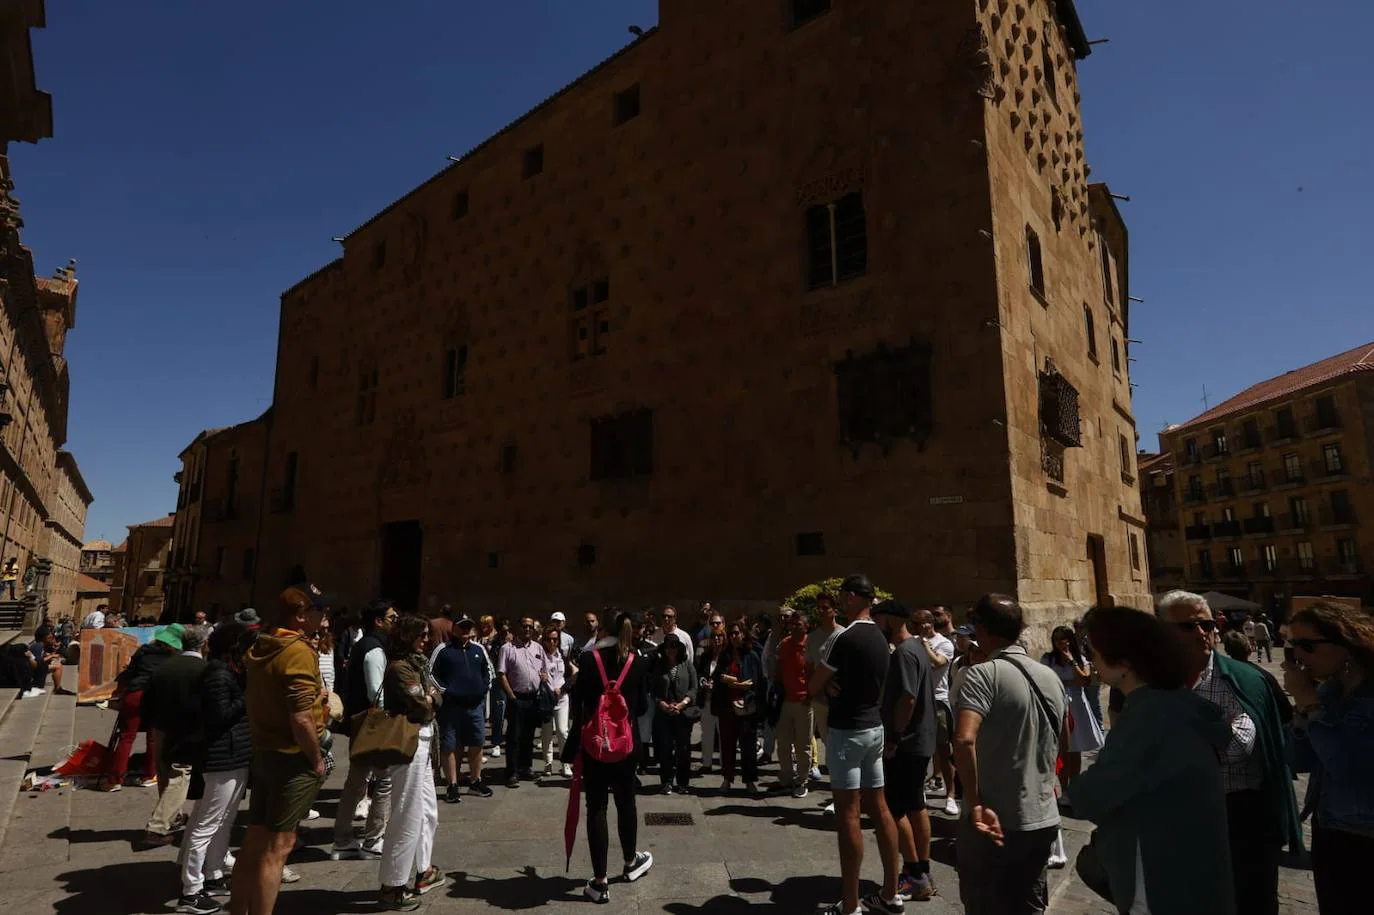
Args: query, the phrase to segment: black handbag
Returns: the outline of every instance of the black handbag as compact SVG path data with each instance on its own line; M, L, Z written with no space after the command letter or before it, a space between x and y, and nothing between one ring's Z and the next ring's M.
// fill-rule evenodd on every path
M539 724L548 723L552 718L558 701L548 682L541 682L534 701L534 707Z
M1095 845L1095 831L1080 850L1075 861L1075 870L1078 876L1086 886L1109 903L1114 902L1107 874L1100 861Z

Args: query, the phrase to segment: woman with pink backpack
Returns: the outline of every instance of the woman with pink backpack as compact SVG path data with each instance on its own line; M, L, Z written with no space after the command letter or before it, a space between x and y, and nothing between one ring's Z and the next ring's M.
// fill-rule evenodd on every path
M611 629L598 631L598 640L581 656L572 695L573 724L564 751L564 762L575 762L586 800L586 832L594 873L584 892L591 901L601 904L609 903L608 870L609 837L607 811L610 796L615 796L618 830L624 861L623 879L631 883L644 875L653 864L652 854L636 850L638 818L636 803L634 729L636 719L644 710L645 662L632 650L638 626L637 615L608 608L601 620L615 619Z

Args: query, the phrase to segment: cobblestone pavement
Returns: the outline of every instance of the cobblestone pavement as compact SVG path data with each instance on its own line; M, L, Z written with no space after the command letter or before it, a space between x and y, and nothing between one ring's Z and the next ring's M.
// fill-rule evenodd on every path
M655 868L635 884L613 884L608 913L809 912L838 895L838 858L830 819L821 811L829 792L815 791L808 799L776 798L760 801L706 792L687 798L641 795L638 811L691 813L691 826L640 826L640 845L655 854ZM156 796L153 790L130 788L114 794L72 790L20 796L0 858L7 914L92 915L171 912L177 890L176 847L136 852L133 845ZM440 804L440 827L433 860L453 877L451 884L424 897L425 910L436 913L493 912L541 908L557 913L589 910L580 890L590 871L584 834L579 835L570 871L565 872L561 835L567 795L566 781L558 778L543 786L527 783L516 791L498 787L492 799L467 798L459 805ZM331 862L326 856L343 773L336 771L316 804L323 817L304 826L305 846L290 859L302 881L284 889L276 911L284 915L375 911L378 865L374 862ZM961 912L954 869L953 822L936 816L933 874L942 895L928 903L910 903L909 911L923 915ZM1052 912L1058 915L1111 913L1066 870L1051 872ZM1281 912L1293 915L1316 912L1309 872L1284 869ZM104 740L113 724L114 713L80 707L74 736ZM1063 827L1071 861L1091 830L1089 823L1067 819ZM871 834L863 873L869 883L880 876ZM715 790L719 778L699 779L696 787Z

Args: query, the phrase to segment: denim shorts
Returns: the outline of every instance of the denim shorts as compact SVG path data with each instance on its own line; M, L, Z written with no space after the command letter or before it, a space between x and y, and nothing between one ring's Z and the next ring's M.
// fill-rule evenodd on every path
M863 730L844 730L830 727L826 743L826 760L829 770L832 790L881 789L885 785L883 764L884 730L880 727Z
M443 752L453 752L462 747L482 747L485 742L485 719L483 703L479 697L471 706L461 700L443 703L439 708L436 715L440 748Z

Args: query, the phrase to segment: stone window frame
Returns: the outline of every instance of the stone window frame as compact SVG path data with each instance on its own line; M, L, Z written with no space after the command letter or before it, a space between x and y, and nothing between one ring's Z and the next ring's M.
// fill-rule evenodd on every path
M1091 307L1088 303L1084 303L1083 310L1084 310L1085 332L1088 358L1095 364L1100 365L1096 336L1095 319Z
M541 142L524 149L521 156L521 180L527 180L531 179L544 172L546 162L545 145Z
M589 467L588 480L592 482L614 482L648 478L654 474L654 410L650 407L640 407L612 414L589 419Z
M623 89L613 93L612 100L612 127L619 127L639 117L642 112L642 96L641 85L638 81Z
M867 224L868 216L862 188L856 188L833 199L808 206L805 212L805 257L806 289L812 291L832 288L860 279L869 273L869 250Z
M376 402L379 385L379 367L374 363L359 370L358 387L355 415L355 426L369 426L376 423Z
M571 360L576 362L605 355L607 351L606 338L611 334L611 282L608 274L571 289L569 295L571 317L569 338Z
M469 350L466 343L456 343L444 349L441 382L441 399L448 400L463 396L467 393L466 372L469 362Z
M1037 300L1047 308L1049 303L1047 297L1044 264L1043 248L1039 235L1033 227L1028 224L1025 227L1025 251L1027 259L1028 279L1028 287Z
M856 457L865 444L877 444L885 455L896 441L907 437L923 448L933 431L934 410L933 397L932 347L914 339L904 346L894 347L882 342L871 351L859 354L850 351L832 367L836 377L836 401L839 442Z

